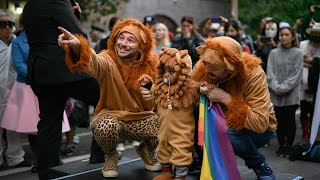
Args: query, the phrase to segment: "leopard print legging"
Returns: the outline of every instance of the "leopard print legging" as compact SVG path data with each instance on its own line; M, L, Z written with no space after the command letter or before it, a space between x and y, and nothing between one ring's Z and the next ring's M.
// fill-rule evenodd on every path
M102 114L94 118L94 120L91 125L91 129L96 140L106 155L115 152L120 137L126 140L132 140L139 141L145 143L149 149L151 151L155 150L158 144L157 136L159 131L158 122L158 116L156 115L143 120L137 120L126 122L116 118L115 116L111 115Z

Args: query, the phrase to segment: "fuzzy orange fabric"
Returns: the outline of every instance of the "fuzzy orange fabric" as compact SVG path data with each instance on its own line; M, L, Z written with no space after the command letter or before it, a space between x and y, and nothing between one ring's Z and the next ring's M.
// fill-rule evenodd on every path
M156 115L152 110L155 105L150 101L145 101L141 94L140 87L137 81L142 74L146 74L155 79L156 70L156 66L158 62L158 57L156 53L154 53L154 41L152 31L144 26L140 21L132 19L124 19L121 23L117 23L109 40L108 50L105 50L97 54L89 46L89 45L84 38L78 37L81 42L80 58L73 56L71 51L67 52L67 58L68 66L73 72L84 71L99 81L100 89L100 98L95 110L95 117L99 114L110 114L124 121L141 120ZM115 35L116 31L121 32L121 29L126 26L135 27L135 35L144 34L139 43L139 55L137 59L129 61L130 60L120 59L116 52L116 38L119 36ZM124 28L123 30L128 30L128 28ZM68 47L65 49L70 50ZM92 123L95 118L93 118Z
M154 52L155 46L155 41L153 32L149 28L145 27L142 23L135 19L127 19L124 21L120 22L115 25L108 41L108 48L105 52L113 59L116 64L127 87L131 90L131 88L136 89L140 88L139 84L135 81L143 74L147 74L154 78L155 76L156 70L155 68L158 63L158 55ZM140 37L136 37L140 45L140 53L141 57L139 58L144 61L131 63L131 62L125 64L122 60L118 58L115 50L115 46L117 38L121 32L131 28L135 29L134 36L142 35ZM137 32L140 31L140 33Z
M65 61L66 59L66 64L70 71L74 73L84 71L90 67L89 63L91 57L90 46L87 40L81 35L77 34L73 35L78 38L81 44L80 55L80 57L78 61L74 61L74 55L70 47L68 46L65 47L66 56Z
M163 173L159 175L154 177L152 180L174 180L174 174L172 173Z
M242 92L242 87L246 80L251 74L252 70L261 64L261 60L257 57L249 54L241 50L236 46L230 47L225 46L225 41L218 40L215 38L212 39L206 39L205 44L197 49L200 55L200 59L195 66L192 75L192 79L198 82L211 82L207 74L203 56L206 49L210 49L214 50L211 56L215 56L224 57L225 63L228 63L235 67L234 70L229 70L232 74L230 78L226 81L220 84L219 83L219 87L231 95L232 99L231 103L227 106L226 117L226 125L239 130L243 129L247 118L248 112L249 107L244 100ZM210 62L210 59L211 58L206 57L206 61ZM229 44L233 45L232 43ZM216 64L212 62L211 63Z
M236 130L240 130L244 128L246 117L247 119L247 114L249 106L241 99L237 97L233 97L232 100L227 107L226 121L226 125L236 129Z
M190 72L191 70L191 60L189 56L187 50L179 51L180 57L178 59L176 55L172 55L167 52L165 47L163 53L161 53L159 58L160 62L157 67L157 72L154 90L153 96L154 94L155 103L158 104L164 108L167 108L170 103L171 103L173 107L178 108L187 108L189 107L198 100L199 96L198 92L196 90L194 81L191 78ZM174 71L173 75L176 79L176 83L170 85L170 89L167 83L163 83L163 78L165 71L165 67L171 69ZM172 101L170 102L168 101L168 97ZM169 96L166 95L169 93Z

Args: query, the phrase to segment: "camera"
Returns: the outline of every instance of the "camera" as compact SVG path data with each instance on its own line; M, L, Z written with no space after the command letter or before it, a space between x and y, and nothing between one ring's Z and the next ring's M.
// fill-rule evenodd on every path
M211 22L214 23L221 23L222 21L223 20L219 17L213 17L212 19L211 17Z
M320 11L320 5L315 5L314 8L316 11Z
M270 42L271 41L271 37L269 36L262 36L261 35L260 40L262 43Z

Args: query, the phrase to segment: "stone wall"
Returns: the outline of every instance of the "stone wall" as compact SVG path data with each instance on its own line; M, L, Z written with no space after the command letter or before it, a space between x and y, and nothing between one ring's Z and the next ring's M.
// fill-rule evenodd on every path
M207 17L217 17L221 15L226 17L230 17L231 13L231 0L129 0L124 6L124 17L132 17L143 21L143 18L147 15L153 15L157 17L162 17L162 20L166 18L169 20L174 21L176 25L179 25L182 17L186 15L193 16L195 24L199 26Z

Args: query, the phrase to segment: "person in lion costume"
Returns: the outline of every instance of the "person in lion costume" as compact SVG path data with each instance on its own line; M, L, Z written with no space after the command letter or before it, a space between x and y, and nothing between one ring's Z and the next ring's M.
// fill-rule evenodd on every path
M185 179L188 172L188 167L192 162L192 158L194 139L194 134L195 122L193 114L194 109L193 104L198 101L199 97L196 83L191 78L192 62L187 50L183 50L179 51L173 48L167 48L163 47L162 51L159 56L159 63L157 66L156 79L154 83L152 82L152 78L147 75L142 75L139 79L140 86L145 86L149 83L153 84L151 91L152 96L144 99L149 100L153 100L156 105L157 113L159 116L159 132L158 136L159 144L157 148L157 157L162 166L163 173L155 177L154 180L169 179Z

